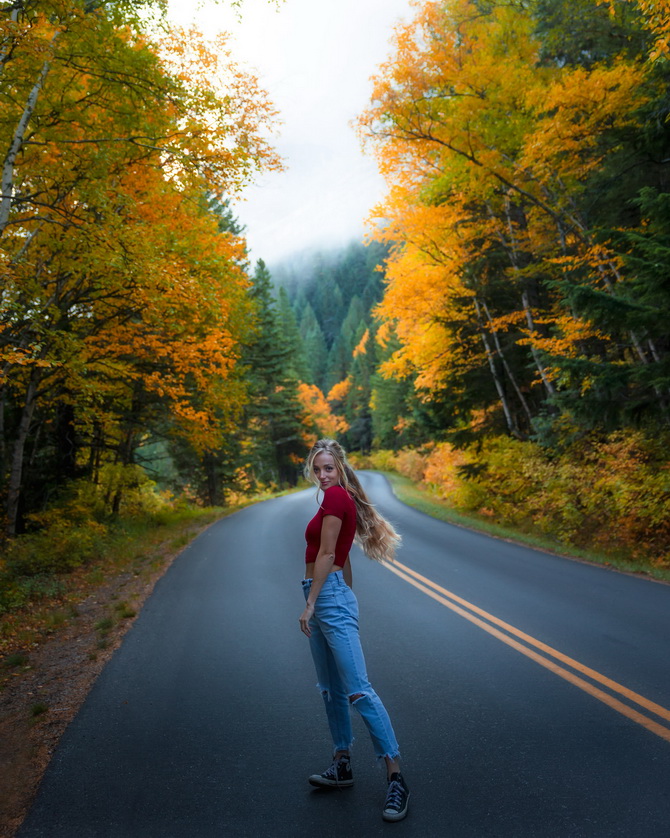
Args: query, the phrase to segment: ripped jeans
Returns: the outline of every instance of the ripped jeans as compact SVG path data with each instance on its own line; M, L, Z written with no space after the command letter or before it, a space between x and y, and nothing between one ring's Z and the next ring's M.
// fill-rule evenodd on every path
M377 758L400 756L398 746L389 716L383 704L369 682L358 630L358 602L353 592L345 582L341 570L329 573L315 602L314 614L309 624L311 630L310 647L318 678L318 687L322 694L335 751L349 751L353 738L350 715L350 704L356 708L367 726ZM304 579L302 585L306 600L311 587L312 579Z

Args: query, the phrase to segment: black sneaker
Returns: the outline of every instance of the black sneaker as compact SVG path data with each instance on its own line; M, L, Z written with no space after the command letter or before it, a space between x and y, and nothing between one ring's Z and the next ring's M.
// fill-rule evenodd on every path
M398 821L406 817L408 810L408 803L410 794L405 782L400 773L393 773L389 779L386 799L382 816L385 821Z
M327 770L320 774L311 775L308 780L311 785L319 787L343 788L352 786L354 782L349 757L343 756L333 762Z

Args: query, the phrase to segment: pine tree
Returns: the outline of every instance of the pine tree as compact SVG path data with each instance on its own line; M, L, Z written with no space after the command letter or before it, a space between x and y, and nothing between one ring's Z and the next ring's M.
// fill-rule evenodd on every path
M246 428L250 435L250 462L257 482L296 485L298 473L298 465L305 455L305 445L302 435L302 408L297 396L298 380L290 363L298 351L294 336L281 328L273 297L271 276L264 262L259 259L254 272L250 294L256 309L257 324L255 338L245 351L243 360L248 369L250 399L246 411Z
M309 369L303 344L301 339L296 316L286 289L282 285L279 289L277 307L277 326L283 341L293 348L293 353L287 360L285 372L291 377L304 381L309 378Z
M319 323L309 302L307 302L302 313L299 329L305 361L307 375L303 379L306 383L316 384L322 389L327 362L328 353L324 336Z

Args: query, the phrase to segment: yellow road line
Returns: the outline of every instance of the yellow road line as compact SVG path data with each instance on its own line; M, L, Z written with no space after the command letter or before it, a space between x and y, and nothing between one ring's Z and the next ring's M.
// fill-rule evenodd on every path
M490 634L609 706L613 709L664 739L670 743L670 729L651 719L576 675L536 652L489 624L497 625L523 640L632 701L663 718L670 719L670 711L555 650L449 591L397 561L392 565L388 564L384 566L407 582ZM475 613L485 618L489 623L477 617Z

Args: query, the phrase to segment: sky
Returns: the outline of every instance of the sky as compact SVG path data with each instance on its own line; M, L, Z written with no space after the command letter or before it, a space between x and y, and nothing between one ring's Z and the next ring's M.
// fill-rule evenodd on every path
M170 17L182 26L195 22L207 35L222 30L232 33L230 45L234 58L253 71L281 114L280 136L274 142L285 163L286 172L266 174L245 190L243 202L233 205L239 220L244 223L252 261L261 258L274 266L310 248L330 248L364 236L366 216L386 191L372 156L363 154L351 123L368 104L371 91L370 78L390 53L393 28L398 21L412 19L410 0L286 0L276 3L265 0L244 0L239 17L226 1L198 3L194 0L170 0Z

